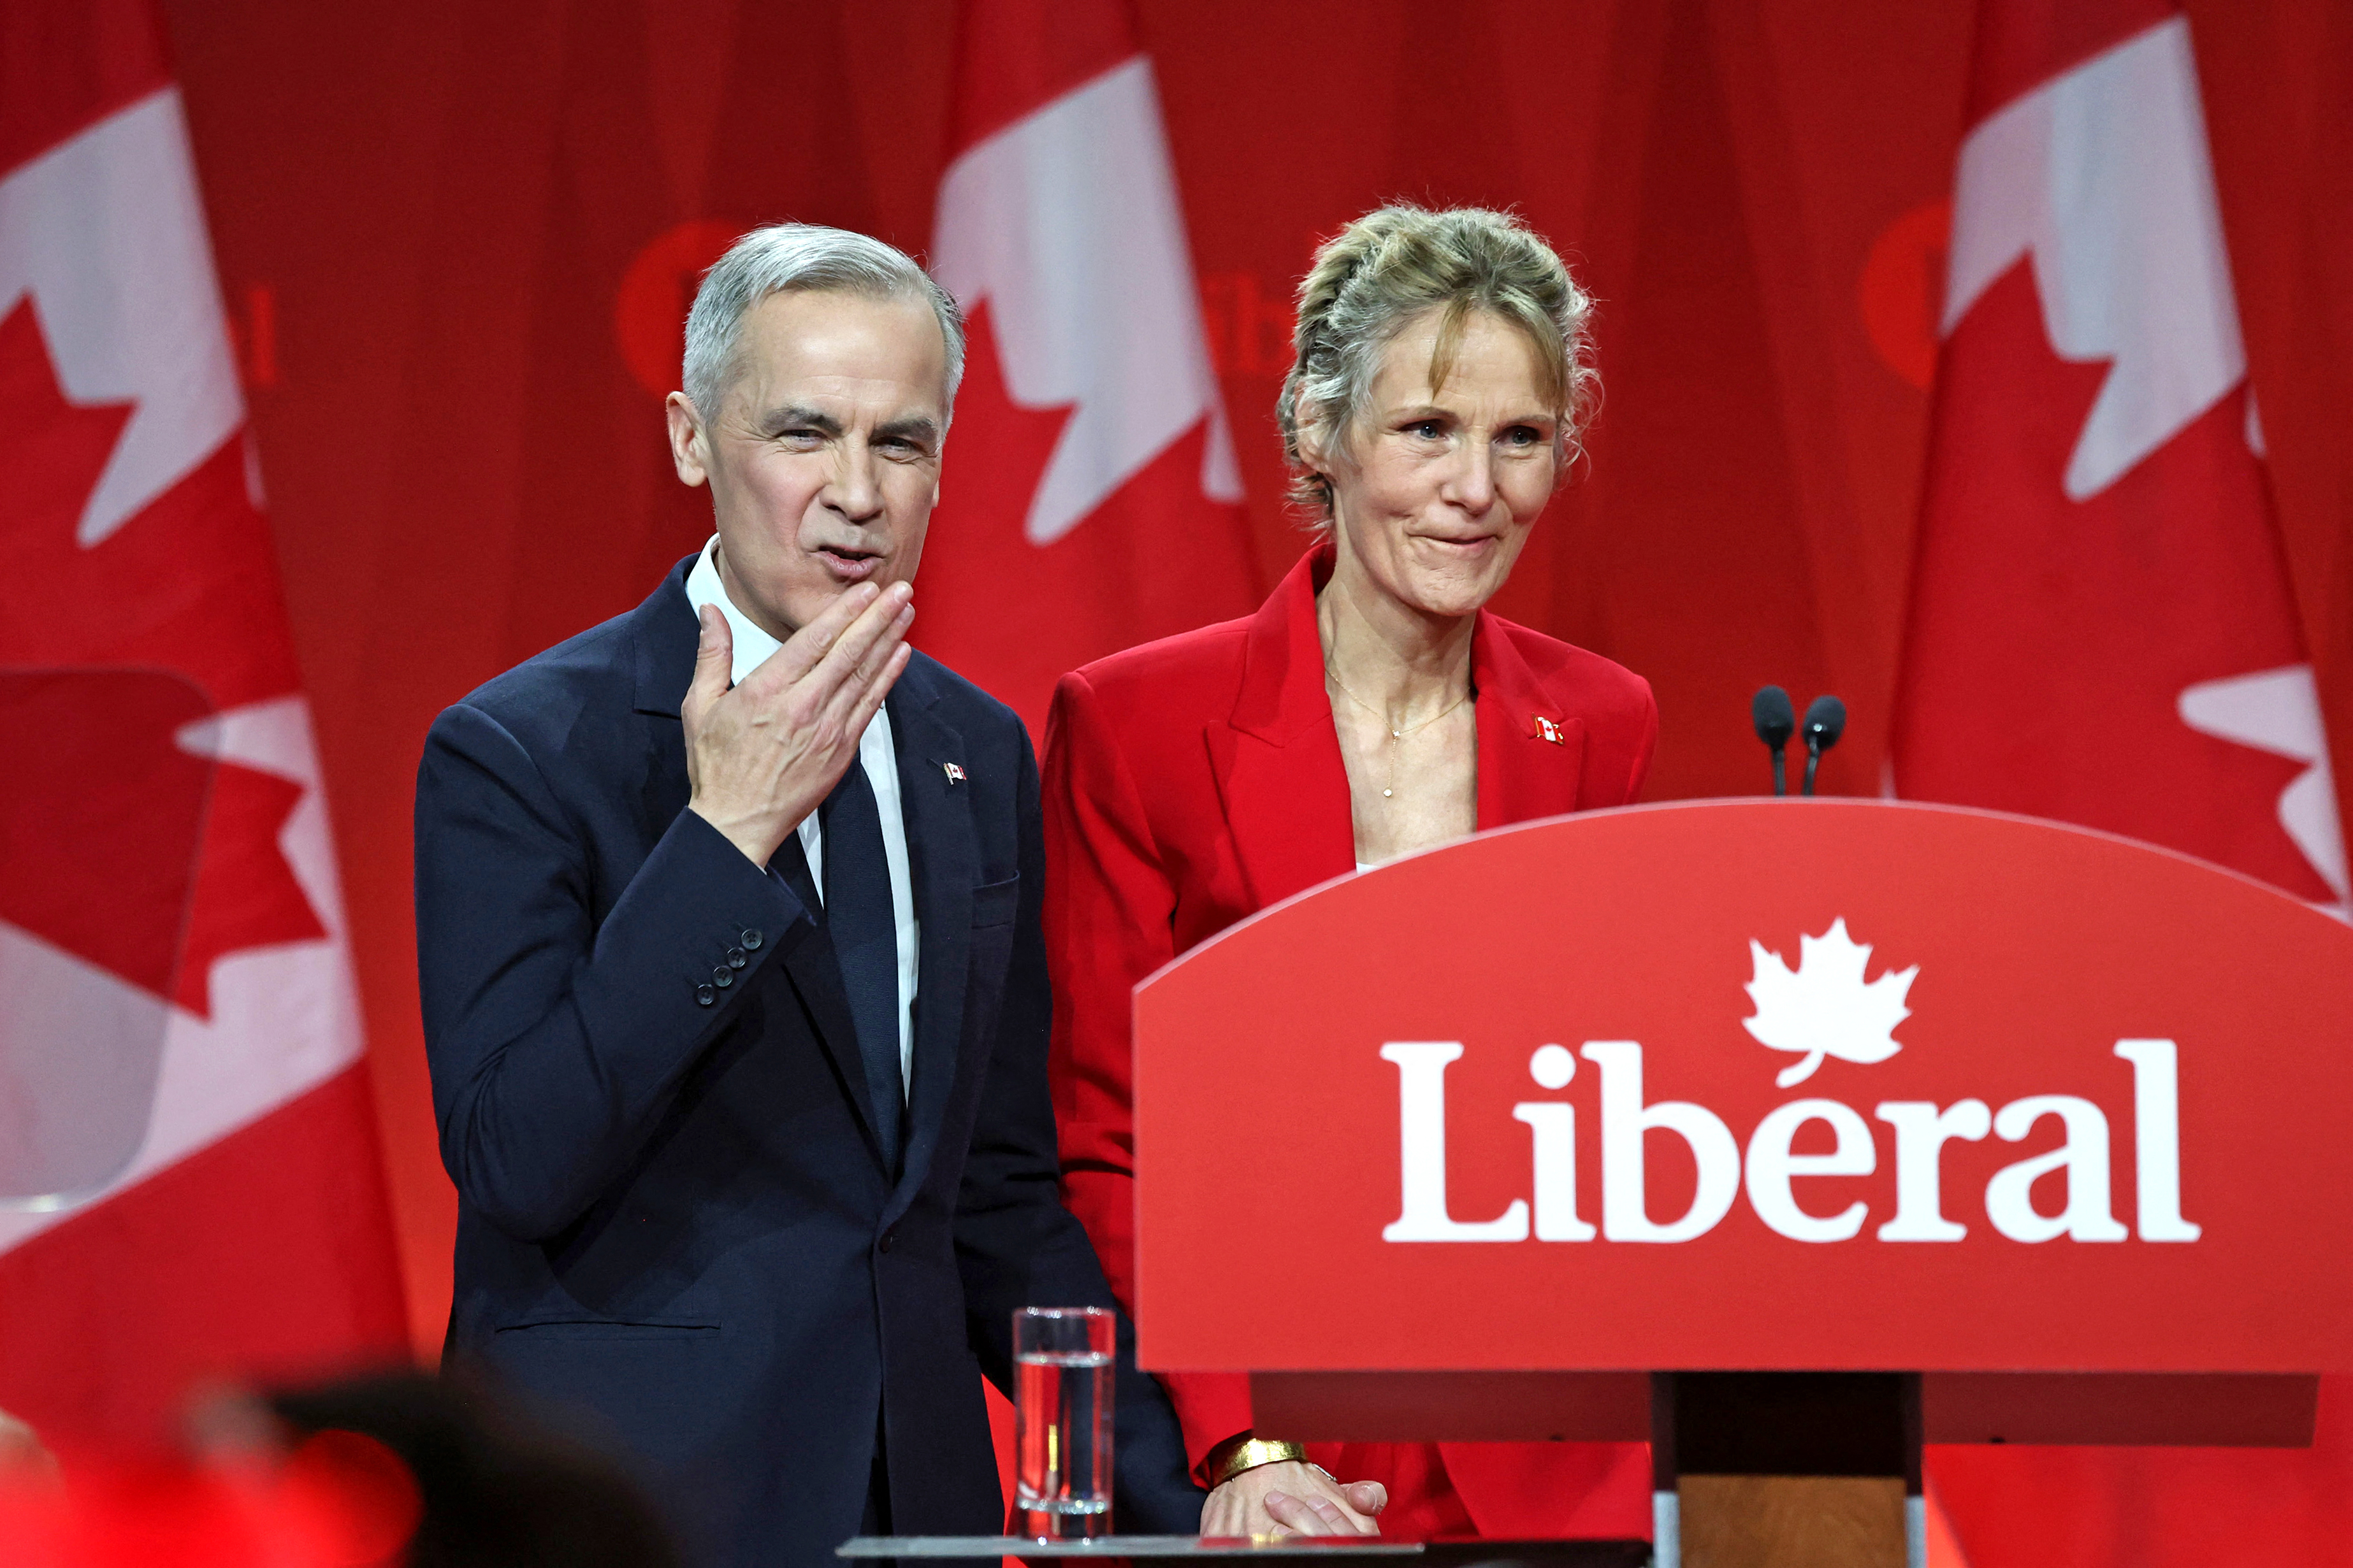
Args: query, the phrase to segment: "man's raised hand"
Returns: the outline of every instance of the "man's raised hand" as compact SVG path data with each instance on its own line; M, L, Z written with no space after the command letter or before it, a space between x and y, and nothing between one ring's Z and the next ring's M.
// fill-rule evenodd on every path
M709 604L700 609L701 637L694 676L681 707L692 810L714 826L757 865L765 867L788 833L824 800L858 754L860 740L912 654L903 638L913 616L911 586L899 583L880 591L862 584L838 597L732 690L732 633L721 610Z

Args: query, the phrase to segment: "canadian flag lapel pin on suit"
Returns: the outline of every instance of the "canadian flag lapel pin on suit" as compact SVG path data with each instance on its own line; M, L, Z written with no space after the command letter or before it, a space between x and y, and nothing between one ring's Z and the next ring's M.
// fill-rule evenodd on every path
M1567 745L1564 730L1558 722L1547 717L1538 715L1532 718L1532 732L1535 737L1556 745Z
M960 765L952 762L942 763L946 780L951 786L965 782L966 774Z

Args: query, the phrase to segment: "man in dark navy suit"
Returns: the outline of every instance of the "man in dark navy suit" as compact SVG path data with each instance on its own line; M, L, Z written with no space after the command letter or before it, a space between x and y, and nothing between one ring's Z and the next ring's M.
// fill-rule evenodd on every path
M421 989L443 1157L461 1198L449 1347L632 1455L703 1563L818 1564L852 1533L995 1533L1005 1519L977 1373L1009 1390L1015 1309L1113 1302L1087 1237L1061 1206L1045 1068L1051 1011L1040 925L1042 863L1037 773L1026 731L1012 711L903 642L964 345L955 305L896 249L842 231L786 225L745 236L706 278L689 321L684 392L669 399L670 438L681 479L711 486L718 532L637 608L521 665L442 713L420 766L416 840ZM1190 1533L1202 1509L1165 1394L1136 1368L1124 1322L1116 1397L1117 1527Z

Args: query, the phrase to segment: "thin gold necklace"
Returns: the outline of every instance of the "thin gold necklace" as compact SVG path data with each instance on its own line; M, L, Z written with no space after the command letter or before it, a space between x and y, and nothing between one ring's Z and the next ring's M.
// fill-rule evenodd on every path
M1472 693L1467 685L1465 691L1444 708L1425 719L1401 728L1389 727L1390 744L1388 750L1388 779L1381 792L1383 798L1393 798L1398 748L1403 739L1444 719L1468 700ZM1387 726L1388 721L1384 714L1349 689L1327 663L1326 676L1331 684L1359 707Z

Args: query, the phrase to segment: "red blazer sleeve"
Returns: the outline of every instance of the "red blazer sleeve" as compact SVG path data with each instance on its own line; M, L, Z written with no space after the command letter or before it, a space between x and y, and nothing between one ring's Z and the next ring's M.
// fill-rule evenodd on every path
M1632 766L1620 799L1615 805L1631 804L1640 799L1654 759L1660 727L1658 711L1655 696L1646 680L1641 685L1643 708Z
M1050 715L1043 783L1043 808L1048 864L1044 917L1054 998L1051 1081L1059 1131L1064 1200L1092 1237L1115 1297L1133 1316L1135 1276L1133 1103L1132 991L1136 984L1174 957L1175 885L1161 862L1140 793L1100 699L1082 671L1060 681ZM1188 1459L1198 1472L1209 1448L1251 1426L1247 1379L1238 1374L1163 1374L1184 1430Z

